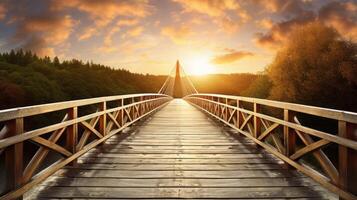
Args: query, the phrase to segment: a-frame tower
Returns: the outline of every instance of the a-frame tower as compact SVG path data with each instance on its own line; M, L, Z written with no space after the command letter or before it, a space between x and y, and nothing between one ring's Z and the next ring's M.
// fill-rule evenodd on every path
M175 98L182 98L183 96L181 75L180 73L181 69L180 69L181 67L179 62L177 59L176 66L175 81L174 80L173 96Z

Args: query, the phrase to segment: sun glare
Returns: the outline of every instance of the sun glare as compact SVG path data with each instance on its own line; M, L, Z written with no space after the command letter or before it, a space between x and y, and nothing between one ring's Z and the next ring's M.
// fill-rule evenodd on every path
M201 76L213 73L215 72L215 67L211 64L207 58L203 57L197 57L189 60L191 61L188 63L187 70L190 75L194 75Z

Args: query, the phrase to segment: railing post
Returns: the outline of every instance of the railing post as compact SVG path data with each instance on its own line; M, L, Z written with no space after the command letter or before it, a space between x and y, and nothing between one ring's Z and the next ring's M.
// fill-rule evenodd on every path
M225 106L226 104L225 109L225 117L224 115L225 119L223 120L227 121L229 118L229 113L228 104L228 100L229 99L225 98Z
M261 132L261 123L260 118L255 115L254 116L254 137L257 138L260 136ZM260 113L261 112L260 105L256 103L254 103L254 114Z
M119 111L119 123L122 127L124 124L124 112L123 108L124 104L124 99L120 99L119 103L119 107L121 107L121 109Z
M67 127L66 144L66 149L72 153L76 153L76 149L78 133L78 124L76 123ZM78 116L78 109L77 107L73 107L68 110L68 119L71 120L76 119ZM77 160L73 160L69 165L75 166L77 164Z
M23 184L23 142L19 143L15 144L6 148L5 151L6 176L7 183L6 184L6 189L7 191L11 191L16 189ZM7 136L10 137L22 134L24 131L23 118L18 118L8 122L7 125L9 129ZM22 196L17 198L18 199L22 199Z
M143 99L143 96L140 97L139 111L137 112L139 112L139 116L141 116L145 113L142 111L144 111L142 103Z
M236 127L239 129L242 123L241 112L239 109L240 107L240 103L241 103L239 99L238 98L236 104L237 108L237 112L236 115L237 113L236 123ZM239 131L238 134L240 134Z
M349 192L355 195L357 195L357 186L356 188L357 182L357 151L349 148L342 145L339 145L339 187L344 190ZM357 139L357 125L343 121L339 121L338 124L338 132L339 136L345 138L350 139L356 141ZM340 197L341 200L344 199Z
M131 105L130 114L130 115L132 119L133 120L134 120L135 112L135 106ZM135 103L135 99L133 96L131 99L131 104L134 104Z
M106 134L106 121L107 123L106 116L107 118L106 109L106 101L102 102L101 102L99 106L99 111L104 111L104 114L100 116L99 121L99 131L104 137Z
M289 157L293 154L294 154L295 150L296 139L296 135L293 129L289 128L288 126L284 126L284 144L285 154L288 158ZM284 109L284 121L289 122L293 122L294 114L294 112L286 109ZM286 163L286 167L288 168L292 168L291 167L290 165Z

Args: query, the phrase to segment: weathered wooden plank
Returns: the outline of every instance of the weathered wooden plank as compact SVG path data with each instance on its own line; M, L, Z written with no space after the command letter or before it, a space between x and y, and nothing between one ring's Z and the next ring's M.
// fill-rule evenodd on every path
M277 164L270 164L272 163L266 164L214 164L216 163L210 164L149 164L145 163L133 164L98 164L94 163L88 164L83 163L75 167L69 167L67 168L86 169L106 169L129 170L146 170L150 171L171 170L186 170L190 171L201 170L209 171L230 170L245 170L249 169L264 170L277 169L281 169L281 165Z
M92 151L105 151L113 149L119 149L116 151L120 153L121 148L122 149L134 149L144 151L151 149L154 150L156 149L163 150L207 150L208 152L211 150L225 150L225 152L230 152L235 153L235 152L231 150L240 150L244 149L255 150L252 145L248 144L235 145L227 146L207 145L168 145L164 146L152 145L142 145L138 146L134 145L111 144L110 144L104 144L103 146Z
M224 142L218 142L210 144L211 143L199 142L182 142L178 141L166 142L165 143L157 141L156 143L144 142L135 142L137 141L130 142L124 141L120 143L123 145L136 145L140 146L147 145L168 146L177 145L182 145L201 146L212 146L210 145L219 146L226 146L239 144L236 142L228 142L230 141ZM105 143L110 144L117 144L117 142L114 142L108 141Z
M317 184L310 180L312 179L306 178L262 178L246 179L248 178L238 179L190 179L186 178L182 179L131 179L109 178L97 178L95 177L85 178L52 177L44 182L42 185L53 186L81 187L122 187L126 188L143 187L147 188L152 187L152 188L159 187L190 187L194 188L199 187L210 187L223 188L228 187L232 188L247 187L270 187L273 185L276 187L306 186L313 186Z
M312 197L320 197L322 196L308 187L264 187L242 188L165 188L120 188L98 187L52 187L42 191L39 195L41 197L45 197L56 198L60 197L69 198L138 198L251 198L255 199L260 198L289 198Z
M140 179L149 178L204 178L257 178L296 177L301 175L292 171L285 170L281 169L277 170L248 170L214 171L182 171L184 170L176 171L129 171L117 170L113 169L109 170L97 169L99 170L73 169L61 169L53 176L70 177L91 177L114 178L136 178Z
M179 138L167 139L169 138L163 139L147 138L141 139L143 138L127 138L124 142L129 142L148 143L153 144L165 142L166 143L170 143L179 141L185 143L193 143L202 144L200 143L211 144L220 143L229 141L230 142L237 142L232 138L228 138L208 139L204 139L200 138L196 139L183 139ZM116 138L112 138L107 140L107 144L108 143L114 142L119 143L117 142L122 140Z
M260 154L253 154L245 153L241 154L227 153L217 153L201 154L197 153L187 154L177 152L175 153L158 153L154 154L148 153L140 153L142 154L136 153L129 154L119 153L88 153L85 155L81 157L84 158L116 158L120 159L127 158L135 158L140 159L144 158L149 159L161 159L161 158L165 159L169 158L170 159L174 159L172 158L179 159L181 158L186 159L192 159L197 158L202 159L233 158L264 158L264 156Z
M223 139L231 139L231 138L220 134L214 135L192 135L159 135L161 136L146 135L140 134L142 135L137 135L127 138L130 139L146 139L165 140L176 140L180 139L182 140L186 140L190 139L191 140L214 139L220 140ZM109 138L112 139L117 139L115 138Z
M258 154L263 155L260 150L252 149L234 149L230 151L226 151L225 149L213 149L209 150L199 149L182 149L184 150L176 149L172 149L164 148L158 147L160 148L137 148L133 149L127 148L118 148L108 149L100 151L101 150L95 150L91 152L95 153L99 152L106 153L129 154L139 154L143 153L148 154L256 154L259 158Z
M162 164L178 163L189 164L204 164L209 163L230 164L243 164L241 163L250 164L274 164L278 162L276 160L268 159L257 158L253 159L249 158L250 159L180 159L149 159L127 158L128 159L120 158L122 159L114 158L81 158L80 157L79 162L84 163L98 163L117 164L124 163L122 164L129 163L141 163Z

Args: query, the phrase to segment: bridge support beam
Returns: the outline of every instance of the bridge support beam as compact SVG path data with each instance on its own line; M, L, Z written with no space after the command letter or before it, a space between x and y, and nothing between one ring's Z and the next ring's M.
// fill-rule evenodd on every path
M349 148L342 145L339 145L339 186L346 191L347 191L355 195L357 195L357 151ZM348 123L344 121L340 121L339 120L338 125L339 136L345 138L357 141L357 126L356 124ZM341 200L345 199L340 197Z

